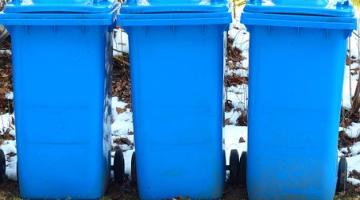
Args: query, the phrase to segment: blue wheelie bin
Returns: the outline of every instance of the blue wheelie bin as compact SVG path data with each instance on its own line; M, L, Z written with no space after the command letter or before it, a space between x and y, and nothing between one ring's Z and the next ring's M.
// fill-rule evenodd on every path
M0 14L0 24L4 24L10 32L12 39L15 108L17 139L18 167L18 178L21 198L30 199L97 199L101 197L105 189L110 175L111 125L111 81L110 76L112 68L112 31L119 6L112 1L65 0L59 1L36 0L30 1L15 0L11 3L6 5L4 12Z
M342 170L346 170L342 162L338 171L338 159L337 146L341 104L342 87L347 46L347 39L356 25L352 6L347 0L339 2L320 0L307 1L299 0L274 0L265 2L253 0L247 4L242 15L242 21L250 32L249 116L249 138L247 162L247 183L249 199L319 199L328 200L333 199L337 183L344 183L346 176Z
M117 23L129 34L132 92L132 103L134 115L134 125L136 157L132 166L136 166L137 182L141 199L165 199L177 197L189 197L193 199L217 199L222 196L224 184L224 157L222 145L223 99L224 32L231 20L231 15L228 10L227 2L223 0L209 1L192 0L182 1L148 0L146 5L139 1L128 1L121 8Z

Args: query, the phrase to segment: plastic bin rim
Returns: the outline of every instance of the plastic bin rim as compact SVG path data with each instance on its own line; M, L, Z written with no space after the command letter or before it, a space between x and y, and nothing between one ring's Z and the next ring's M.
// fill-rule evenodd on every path
M115 25L116 18L120 6L118 3L116 6L107 12L101 13L8 13L0 12L0 24L7 26L20 26L18 25L27 26L80 26L85 25L83 26L100 25Z
M190 12L205 12L203 13L212 12L225 12L229 10L229 9L228 5L224 4L203 4L195 5L191 4L171 5L149 5L145 6L129 5L126 4L122 6L121 11L123 13L133 14L152 13L166 13L177 12L181 13Z
M209 25L213 24L224 25L228 25L232 22L231 12L222 12L220 13L170 13L162 14L158 13L148 14L119 14L117 21L117 25L122 27L139 26L169 26L198 25Z
M301 15L296 15L274 14L254 13L250 12L243 12L241 19L241 23L247 26L254 26L252 25L261 26L267 26L290 27L306 28L323 29L334 29L353 30L357 28L357 19L354 17L337 17L323 16Z
M325 16L347 17L350 17L354 15L354 10L352 6L350 5L346 7L337 8L336 6L320 7L311 7L299 6L271 5L256 5L249 3L244 7L244 12L250 12L268 14L283 14L292 15L290 14L299 15L304 15Z
M5 6L4 11L6 13L39 13L46 12L44 13L53 12L61 13L59 12L76 13L101 13L108 12L118 5L116 4L119 4L113 1L105 1L97 4L66 4L62 3L50 4L17 4L9 3Z

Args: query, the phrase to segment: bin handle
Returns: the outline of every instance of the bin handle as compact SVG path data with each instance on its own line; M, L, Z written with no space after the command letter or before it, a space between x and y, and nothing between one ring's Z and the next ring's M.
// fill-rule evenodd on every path
M338 8L347 8L351 5L350 4L349 0L339 0L341 1L337 1L336 6Z
M248 0L249 3L257 5L261 5L262 4L262 0Z
M20 4L20 0L12 0L11 2L14 4Z

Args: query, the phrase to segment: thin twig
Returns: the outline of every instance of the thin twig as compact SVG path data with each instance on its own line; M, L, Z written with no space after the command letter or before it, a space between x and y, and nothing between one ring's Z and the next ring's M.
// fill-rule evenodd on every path
M114 57L113 59L128 66L130 66L130 63L124 60L119 58L120 57Z

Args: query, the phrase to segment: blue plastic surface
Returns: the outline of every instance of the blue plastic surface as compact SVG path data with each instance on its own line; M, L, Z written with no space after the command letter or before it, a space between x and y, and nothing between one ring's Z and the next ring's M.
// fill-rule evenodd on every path
M195 199L218 199L222 196L225 178L224 157L222 145L223 98L224 33L231 19L230 13L228 19L221 24L205 24L206 19L203 19L204 24L194 25L190 17L180 23L165 19L164 15L160 21L156 20L153 15L134 15L133 19L149 16L138 21L147 23L135 23L120 16L118 22L126 30L129 35L132 88L132 103L134 115L134 124L138 186L140 199L169 199L180 196ZM174 18L183 18L181 14L177 17L173 14ZM154 19L153 24L150 19Z
M270 2L276 5L290 5L299 6L303 6L310 7L308 6L317 7L325 7L329 4L329 0L310 0L306 1L302 0L267 0L267 2ZM256 2L256 1L260 2L260 0L250 0L250 2Z
M249 110L248 119L249 132L247 166L247 183L249 199L320 199L329 200L334 198L337 176L338 157L337 152L338 130L340 115L342 88L347 42L347 38L356 26L356 21L350 17L331 17L266 14L245 12L241 19L250 32Z
M64 12L85 13L100 13L107 12L113 8L118 5L115 0L60 0L62 1L56 0L31 0L29 3L29 0L14 0L7 4L3 10L7 13L14 12L18 13L23 12L29 13L40 12Z
M348 0L329 1L327 0L314 0L310 1L298 0L273 0L269 1L255 0L250 0L244 9L245 12L268 13L277 14L287 14L314 15L333 16L352 17L354 14L354 10Z
M357 27L356 18L352 17L344 17L322 16L303 15L277 14L270 14L247 12L243 12L241 22L245 24L248 24L250 29L255 26L265 26L286 27L301 28L324 29L344 29L350 32Z
M122 6L121 13L159 13L180 12L184 13L187 12L225 12L229 10L228 4L228 0L129 0Z
M118 18L118 24L125 27L128 26L170 26L168 25L175 26L184 26L182 25L195 26L220 24L228 24L231 20L231 14L228 12L215 12L213 13L174 13L158 14L160 13L152 14L120 14Z
M97 24L92 22L96 15L82 14L83 19L79 20L76 25L72 24L66 25L66 19L76 21L76 14L67 19L65 14L34 15L28 14L1 14L0 23L5 23L11 34L12 39L15 109L17 140L18 168L20 195L26 199L99 199L104 193L110 173L111 129L111 106L112 32L113 25L109 23L114 17L115 11L110 9L109 13L99 15ZM61 23L57 23L57 20L61 21L61 17L65 17ZM50 25L51 19L55 22ZM85 22L88 17L89 22Z
M0 23L5 25L18 26L92 26L90 25L99 26L106 26L113 27L117 12L118 7L116 7L109 13L90 14L70 13L47 13L49 14L43 13L0 13Z

